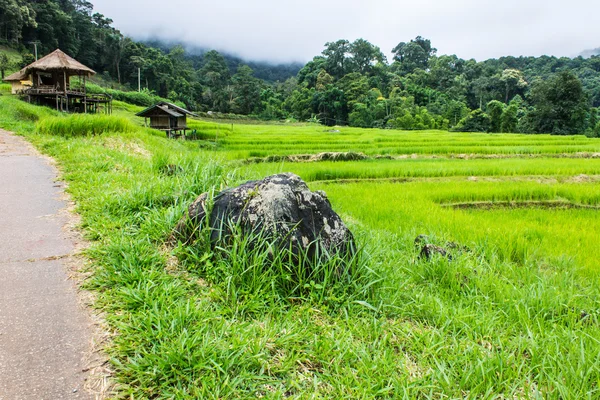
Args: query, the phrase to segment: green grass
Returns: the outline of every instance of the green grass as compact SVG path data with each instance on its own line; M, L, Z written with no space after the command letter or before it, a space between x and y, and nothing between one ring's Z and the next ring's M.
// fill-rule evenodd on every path
M36 124L37 131L42 134L53 135L57 135L65 137L71 137L91 135L98 135L109 132L120 132L127 133L140 129L126 119L121 117L105 115L75 114L75 115L51 117L43 119Z
M3 53L7 55L9 62L9 67L6 72L6 76L7 76L19 70L20 69L20 65L22 61L22 57L20 53L16 50L12 48L0 45L0 54Z
M287 125L230 125L204 121L190 122L208 138L200 143L168 140L161 133L143 129L139 119L130 115L137 108L116 102L114 115L139 128L67 137L49 128L52 120L70 127L72 117L58 116L54 111L26 105L8 96L0 96L0 126L17 131L58 161L82 219L82 228L92 245L88 253L92 274L85 287L97 294L98 302L114 335L108 349L119 390L117 398L346 398L507 398L592 399L600 397L600 301L596 243L600 230L597 210L525 208L521 209L457 210L443 205L456 202L558 200L578 204L599 205L598 159L552 158L556 154L597 150L600 141L582 137L464 134L436 132L413 133L342 128L340 133L324 132L328 127ZM354 232L361 251L347 285L330 279L331 265L323 265L316 279L308 277L288 286L291 265L266 257L263 250L249 251L242 237L225 253L213 254L203 241L171 250L164 244L189 203L204 191L215 190L279 171L295 171L310 181L311 188L325 190L334 207ZM349 162L243 164L239 160L259 154L295 154L328 150L357 150L373 155L392 148L395 154L412 154L415 147L440 157ZM471 251L456 254L451 262L441 257L428 261L419 259L412 241L418 233L427 233L435 244L456 241ZM477 154L507 154L509 159L451 159L450 154L471 153L466 149L481 149ZM164 174L165 165L178 165L177 173Z
M600 173L600 159L571 159L567 158L513 159L478 159L472 160L422 159L362 161L303 163L267 163L248 165L243 169L253 176L261 176L286 171L294 172L307 181L369 180L376 179L396 179L420 177L486 176L511 176L548 175L552 176L586 174L596 175Z

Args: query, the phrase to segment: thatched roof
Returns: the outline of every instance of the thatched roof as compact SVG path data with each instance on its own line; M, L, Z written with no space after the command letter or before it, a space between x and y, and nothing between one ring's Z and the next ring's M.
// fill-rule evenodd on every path
M89 76L97 74L93 70L77 61L59 49L58 49L53 52L25 67L20 71L28 75L31 70L46 71L65 71L73 75L85 75Z
M25 80L28 78L28 74L27 74L22 70L17 72L16 72L4 78L3 80L7 82L16 82L20 81Z
M188 115L197 116L197 115L183 108L177 106L168 102L162 101L152 106L147 108L136 114L136 116L144 117L150 115L153 110L159 109L167 114L175 117L179 117L183 116L187 114Z

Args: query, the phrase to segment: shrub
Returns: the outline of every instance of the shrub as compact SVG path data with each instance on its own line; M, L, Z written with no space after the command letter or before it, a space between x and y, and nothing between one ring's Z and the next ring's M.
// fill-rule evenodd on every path
M453 131L464 132L486 132L490 131L491 127L491 118L485 113L480 109L478 109L473 111L465 118L460 121L456 127L452 129Z

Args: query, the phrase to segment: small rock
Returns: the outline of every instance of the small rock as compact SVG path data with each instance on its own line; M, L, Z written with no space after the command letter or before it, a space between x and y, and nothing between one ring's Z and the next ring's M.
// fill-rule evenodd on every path
M440 255L444 257L448 258L448 260L452 260L452 255L443 247L432 244L425 244L422 248L419 257L422 258L430 259L436 254Z
M463 250L463 247L456 243L452 242L447 242L447 248L442 247L431 243L429 236L423 234L419 234L415 239L414 244L417 249L420 249L419 254L419 258L424 258L428 260L432 258L436 254L440 255L447 258L452 261L452 255L449 249Z

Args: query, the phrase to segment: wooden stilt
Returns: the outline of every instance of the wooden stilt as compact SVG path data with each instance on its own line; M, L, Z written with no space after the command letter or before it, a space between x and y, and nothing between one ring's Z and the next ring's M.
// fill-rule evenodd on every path
M87 103L86 86L86 77L84 74L83 84L83 88L84 98L83 96L84 102L84 113L87 114Z

